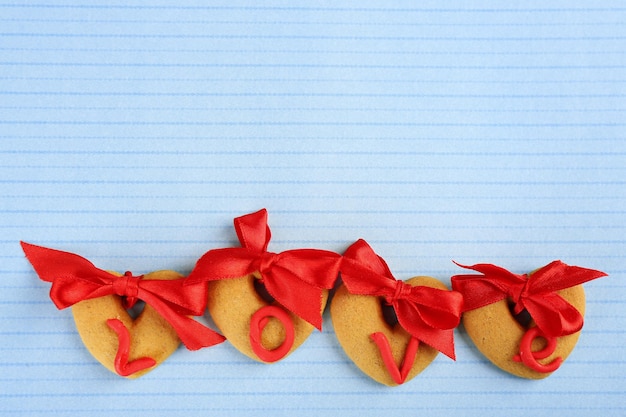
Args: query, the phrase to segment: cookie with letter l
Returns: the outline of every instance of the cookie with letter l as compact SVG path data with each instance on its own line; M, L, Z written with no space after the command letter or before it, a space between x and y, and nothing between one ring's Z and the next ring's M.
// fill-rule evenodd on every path
M174 352L182 341L188 349L195 350L223 342L224 337L189 317L202 315L206 307L206 285L183 286L184 277L173 271L158 271L135 277L129 272L122 274L98 269L90 261L75 254L42 247L22 242L22 247L28 259L41 279L52 283L50 297L59 310L71 306L79 335L92 356L108 369L123 377L136 378L155 368ZM133 319L129 313L139 300L145 302L143 310Z

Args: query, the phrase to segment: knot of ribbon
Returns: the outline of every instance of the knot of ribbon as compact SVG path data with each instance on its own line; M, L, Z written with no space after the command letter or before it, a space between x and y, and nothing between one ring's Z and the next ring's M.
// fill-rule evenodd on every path
M139 288L139 282L144 276L133 276L130 271L126 271L124 275L113 281L113 290L115 294L123 297L123 305L125 309L129 309L133 307L138 300Z
M453 330L459 325L463 302L461 294L457 292L438 289L425 286L414 286L395 279L383 258L377 255L369 245L364 240L360 239L350 246L344 254L340 270L343 283L352 294L382 297L389 304L394 308L399 324L414 337L434 348L451 358L455 360Z
M315 249L297 249L276 253L268 252L267 248L272 235L267 224L267 211L263 209L254 213L248 214L234 219L234 225L241 247L210 250L199 259L188 278L187 285L193 285L198 283L226 279L236 279L258 272L269 294L281 305L320 330L322 326L322 292L333 287L338 275L341 256L334 252Z
M128 272L121 277L96 267L88 260L78 255L21 242L24 253L42 281L51 282L50 298L59 309L69 307L80 301L111 295L117 295L125 298L124 307L129 309L139 298L152 307L172 326L183 343L190 350L196 350L223 342L226 338L188 316L201 316L206 306L207 285L200 283L192 285L184 285L185 278L170 280L146 280L141 276L136 277Z
M268 252L263 252L254 263L254 268L259 271L269 271L278 258L278 256L276 253Z
M395 283L394 294L391 296L385 297L385 301L389 304L392 305L404 299L409 299L410 296L414 287L400 280L396 280Z
M514 303L514 314L526 309L540 330L548 337L557 337L575 333L583 327L583 318L579 311L556 292L607 275L603 272L576 266L571 266L557 260L529 274L515 274L503 268L490 264L477 264L472 266L458 265L463 268L473 270L481 274L456 275L451 278L452 288L463 294L465 302L464 311L476 309L506 299Z

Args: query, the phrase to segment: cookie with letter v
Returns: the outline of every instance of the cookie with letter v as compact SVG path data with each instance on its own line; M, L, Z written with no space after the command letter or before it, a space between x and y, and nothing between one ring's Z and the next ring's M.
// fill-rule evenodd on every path
M136 378L152 370L170 356L179 347L181 340L190 351L224 342L224 337L189 317L202 315L206 307L206 285L183 286L184 277L173 271L158 271L135 277L129 272L122 274L102 270L95 267L90 261L75 254L37 246L22 242L22 247L28 259L41 279L52 283L50 297L59 310L71 306L79 335L92 356L109 370L123 377ZM134 319L129 313L139 300L146 303L143 309Z
M281 360L298 348L309 336L315 328L322 330L322 314L328 298L328 290L332 288L337 278L341 256L333 252L315 249L298 249L275 253L267 251L271 235L267 222L267 211L263 209L234 219L234 227L242 247L216 249L210 250L200 258L188 278L190 286L200 282L208 283L208 310L214 322L232 345L248 357L263 363L271 363Z
M343 257L340 273L343 282L334 295L329 309L336 336L344 351L363 372L379 383L390 386L400 385L412 379L426 368L440 352L455 360L453 332L459 323L463 299L459 293L448 290L444 284L432 277L415 277L405 281L396 280L383 259L363 240L359 240L347 249Z
M543 379L558 369L575 347L582 327L585 308L585 295L582 283L604 276L603 272L564 264L558 260L553 262L528 274L516 274L491 264L479 264L471 266L459 266L480 273L456 275L451 278L452 287L463 294L465 302L462 322L467 333L481 353L502 370L517 376L530 379Z

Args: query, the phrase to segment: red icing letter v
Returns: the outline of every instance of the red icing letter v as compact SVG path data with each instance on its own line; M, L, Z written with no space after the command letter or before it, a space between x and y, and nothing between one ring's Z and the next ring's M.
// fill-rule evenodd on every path
M120 375L126 377L142 370L144 370L156 365L156 361L149 357L142 357L130 362L128 362L130 347L130 335L128 330L120 320L116 319L110 319L105 323L117 334L119 344L114 364L116 372Z
M419 345L419 340L412 336L409 341L400 367L396 366L388 339L382 332L371 333L370 337L376 344L380 352L385 365L390 375L397 384L402 384L405 382L409 372L412 368Z

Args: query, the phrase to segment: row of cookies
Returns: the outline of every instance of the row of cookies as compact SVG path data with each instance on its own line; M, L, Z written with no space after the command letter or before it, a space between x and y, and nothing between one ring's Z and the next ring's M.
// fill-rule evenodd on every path
M263 209L234 219L234 225L241 247L213 249L204 254L187 277L172 271L159 271L139 276L101 270L78 255L21 242L24 252L40 278L51 283L50 297L59 310L71 306L78 332L89 352L107 368L121 376L136 378L155 368L177 349L181 341L190 351L212 346L227 340L237 349L254 360L270 363L283 359L300 346L315 329L322 330L322 316L331 292L330 315L337 339L347 355L363 372L382 384L393 386L407 382L428 366L440 352L454 360L454 330L462 321L467 334L485 356L498 367L517 376L535 379L544 378L556 370L573 349L583 325L585 302L583 283L607 274L555 261L529 274L516 274L491 264L460 266L478 273L456 275L451 278L452 290L433 277L415 277L405 281L396 280L385 261L362 239L352 244L342 255L321 249L298 249L275 253L268 251L271 234L267 221L267 211ZM220 333L194 320L193 316L202 316L207 309Z

